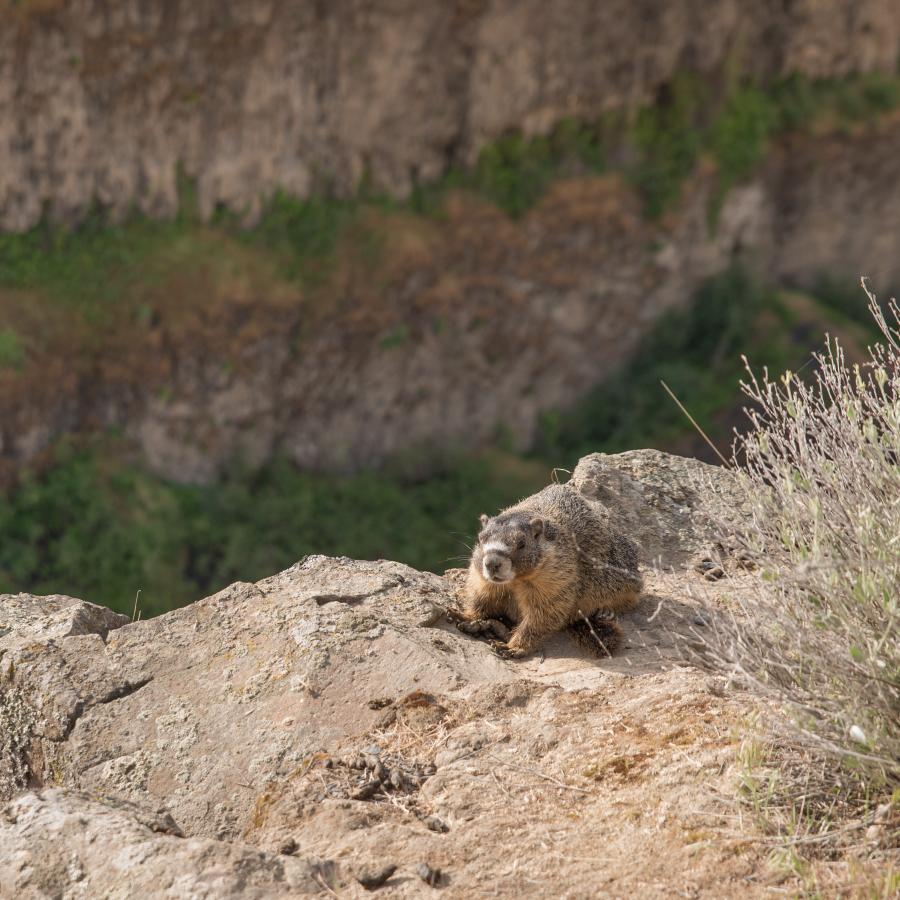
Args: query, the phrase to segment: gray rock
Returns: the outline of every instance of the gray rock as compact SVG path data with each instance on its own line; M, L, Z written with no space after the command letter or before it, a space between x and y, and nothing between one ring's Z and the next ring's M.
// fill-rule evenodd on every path
M389 864L378 867L364 868L359 870L355 877L360 884L367 890L375 890L384 885L387 880L393 875L397 868L395 864Z
M429 815L422 819L423 824L430 830L437 833L446 833L449 831L449 827L443 820L438 817L433 815Z
M437 887L440 883L442 879L442 871L438 868L433 867L427 863L423 862L417 866L416 871L417 875L430 887Z
M27 784L56 782L62 778L62 745L85 710L126 694L141 684L141 678L131 682L111 669L105 660L104 643L110 631L128 623L128 618L103 607L63 596L0 595L0 803L6 800Z
M440 577L390 562L371 563L312 556L287 571L254 585L238 584L181 610L117 628L103 641L100 634L79 634L69 620L85 623L88 609L98 631L127 621L72 600L49 599L50 615L43 621L38 613L44 601L34 598L3 602L12 631L0 640L6 652L1 661L0 716L7 725L0 767L6 797L27 784L49 786L60 783L129 800L164 805L188 834L235 838L248 827L256 797L264 791L267 780L295 768L306 755L336 745L341 739L366 732L382 714L367 707L369 696L402 696L417 688L443 694L461 684L508 679L503 664L487 655L473 662L465 658L472 641L447 629L446 640L457 652L449 654L435 649L420 622L434 601L453 602L453 587ZM383 619L389 622L380 638L368 639L365 633ZM345 689L353 681L367 685L364 697ZM27 601L30 618L21 613Z
M371 779L350 794L351 799L364 801L372 799L381 789L381 781L377 779Z
M321 891L306 861L264 853L250 846L199 838L183 838L154 827L135 815L133 806L110 799L98 800L77 791L57 789L25 794L0 811L0 895L21 898L57 897L250 898L289 897Z
M572 482L584 495L605 507L612 522L638 544L642 563L646 566L679 567L707 546L714 535L710 519L712 512L736 514L742 504L741 494L733 475L726 469L654 450L639 450L613 455L595 453L581 459L572 475Z

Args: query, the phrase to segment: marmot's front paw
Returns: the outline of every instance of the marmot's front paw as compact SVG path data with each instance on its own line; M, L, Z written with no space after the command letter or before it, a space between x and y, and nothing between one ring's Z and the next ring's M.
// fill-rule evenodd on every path
M499 657L505 659L521 659L528 655L528 651L517 647L510 647L507 643L500 641L491 641L492 648Z
M472 636L477 636L485 633L489 631L488 620L482 619L461 619L456 622L457 629L465 634Z
M457 621L457 628L464 633L471 636L490 635L498 641L504 642L508 640L510 632L508 628L501 622L495 619L476 619L478 620Z

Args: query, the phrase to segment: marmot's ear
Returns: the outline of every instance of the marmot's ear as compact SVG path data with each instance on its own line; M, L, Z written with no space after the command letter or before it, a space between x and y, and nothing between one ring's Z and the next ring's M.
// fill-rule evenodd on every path
M543 519L539 518L535 518L531 520L530 524L532 531L532 536L536 539L542 535L544 527Z
M483 529L489 521L489 516L482 513L479 518L480 524Z

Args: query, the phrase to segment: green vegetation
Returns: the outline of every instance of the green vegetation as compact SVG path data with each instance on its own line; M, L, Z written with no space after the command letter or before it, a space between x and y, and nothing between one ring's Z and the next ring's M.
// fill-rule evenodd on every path
M831 275L823 274L816 280L813 293L830 310L832 314L864 327L869 337L874 338L880 337L874 325L865 294L861 289L858 278L842 278ZM895 296L895 292L885 292L889 296ZM879 302L879 306L885 306Z
M145 281L150 275L143 266L153 252L167 247L174 253L189 238L191 223L183 216L171 222L159 222L136 216L121 225L110 224L101 212L95 211L73 231L45 223L24 234L0 234L0 289L37 289L52 302L76 309L95 319L101 316L128 294L130 285L136 280Z
M482 194L513 216L521 215L535 204L552 181L565 171L601 173L605 168L605 152L601 136L597 130L570 119L562 122L547 135L527 139L517 134L509 135L485 147L480 154L474 171L468 179L459 179L462 185Z
M219 225L228 228L256 249L274 254L280 262L283 275L310 288L319 284L331 269L334 252L341 234L358 216L361 204L359 199L339 200L326 193L300 201L279 191L270 201L260 221L254 229L242 230L229 217L220 215L218 219Z
M306 474L282 460L252 474L236 470L218 484L206 487L173 485L120 461L108 453L62 447L55 465L40 477L31 477L0 505L0 592L26 590L37 593L66 592L131 614L137 590L145 617L194 600L237 580L255 580L277 572L309 553L398 559L422 569L442 571L468 552L465 543L475 531L478 515L531 492L547 478L541 468L515 463L507 465L495 457L459 459L423 479L397 472L335 477Z
M693 76L678 77L655 104L639 112L632 140L638 151L638 160L629 173L632 181L644 198L645 215L653 219L679 200L683 180L692 172L699 154L707 152L716 163L720 183L710 212L713 225L728 189L748 177L762 160L771 137L791 131L808 131L819 125L827 129L846 129L900 107L900 76L869 74L849 78L813 81L796 75L766 87L750 83L734 85L718 102L711 98L709 88Z
M607 145L603 123L586 123L569 118L561 121L546 135L527 137L518 132L510 133L487 145L481 151L472 170L453 168L435 183L416 185L407 205L412 211L426 215L437 215L448 192L462 189L483 196L513 217L520 216L534 206L554 180L567 175L599 174L607 170Z
M379 342L379 346L383 349L390 349L402 346L407 343L410 337L409 328L405 324L401 324L383 337Z
M719 181L710 212L711 223L714 227L724 199L730 188L750 174L763 157L770 137L776 127L779 117L777 103L764 93L753 87L747 87L731 93L721 114L714 123L709 134L709 149L717 164Z
M682 184L694 168L702 146L702 136L697 126L698 115L703 107L704 92L695 78L685 76L677 79L669 90L660 97L659 102L640 111L634 130L634 140L639 158L630 173L631 181L644 198L644 213L650 218L656 218L679 198Z
M900 105L900 77L876 73L841 79L812 80L795 75L776 83L769 92L772 105L778 112L777 131L807 130L818 120L849 124L867 121L880 114L892 111Z
M14 331L10 329L0 329L0 369L7 368L17 368L23 363L25 356L25 352L18 334Z
M569 175L621 169L643 198L645 216L655 219L678 201L684 181L694 169L701 154L708 153L718 166L720 185L711 210L713 221L728 190L752 173L765 154L769 140L777 134L811 129L821 122L825 128L844 128L875 118L900 106L900 77L874 74L815 81L796 75L767 87L748 83L735 85L718 99L701 79L684 73L663 89L654 103L638 110L632 121L622 113L609 113L592 122L562 121L548 135L529 138L515 132L483 148L473 172L452 171L437 184L416 189L410 206L419 212L433 212L448 189L467 189L483 195L515 217L531 208L555 179ZM614 165L610 160L633 160Z
M731 94L721 114L714 123L710 131L709 142L710 149L718 165L720 177L724 184L729 185L748 175L763 155L767 141L777 122L777 107L764 92L752 87L747 87Z

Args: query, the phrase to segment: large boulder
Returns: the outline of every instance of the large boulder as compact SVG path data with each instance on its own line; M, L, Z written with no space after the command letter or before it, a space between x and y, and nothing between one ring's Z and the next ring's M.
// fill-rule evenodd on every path
M724 896L752 858L709 849L699 863L691 849L712 814L697 793L701 785L725 787L735 753L729 725L746 711L706 675L683 665L673 635L692 624L694 583L714 604L718 588L690 569L648 572L646 596L623 620L626 646L613 660L590 658L560 634L532 658L516 662L500 660L485 642L462 635L446 620L443 609L457 601L460 572L442 577L386 561L366 562L314 556L259 584L237 584L190 606L150 620L124 624L124 618L70 598L0 597L0 721L4 726L0 770L7 807L0 817L0 896L278 896L317 891L357 895L383 875L392 896L420 896L426 881L462 898L488 886L502 896L534 892L554 865L554 890L574 896L609 894ZM723 496L731 475L694 463L644 453L585 459L575 473L576 484L640 539L647 559L662 554L673 569L698 549L689 524L711 494L690 485L712 483Z
M81 788L165 805L187 833L234 839L247 828L256 798L265 792L271 780L297 768L309 755L369 731L379 715L366 702L383 696L396 697L417 689L442 695L468 685L496 682L511 677L503 663L454 632L438 636L433 627L453 600L453 588L437 575L418 572L397 563L311 557L282 573L257 584L238 584L180 611L125 627L111 634L102 654L125 683L144 686L112 703L92 707L79 720L68 740L65 767L69 781Z
M711 542L723 536L717 532L723 522L731 521L744 502L737 479L731 472L720 467L650 449L611 455L596 452L581 459L572 475L572 482L585 496L602 504L614 526L632 538L638 545L642 564L646 566L680 567L698 553L707 550Z

